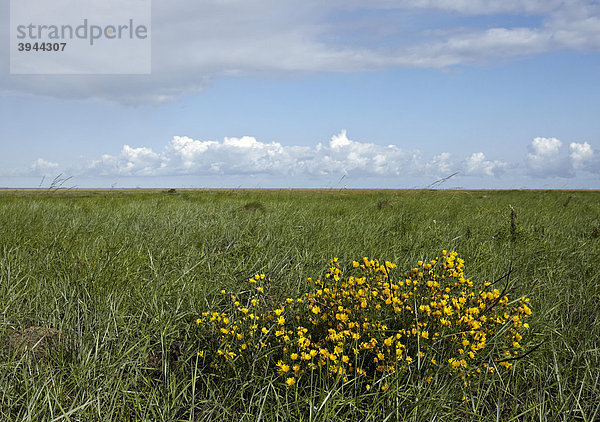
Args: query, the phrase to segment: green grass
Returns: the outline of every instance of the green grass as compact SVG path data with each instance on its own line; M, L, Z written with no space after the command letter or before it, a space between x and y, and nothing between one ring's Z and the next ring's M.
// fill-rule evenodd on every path
M596 192L524 191L416 191L394 192L311 191L105 192L59 192L0 193L0 401L0 419L9 421L236 420L370 420L459 421L470 420L592 421L600 419L600 194ZM528 321L532 328L522 343L542 346L516 364L513 371L487 375L477 383L466 402L461 402L462 391L454 379L441 376L429 385L397 377L388 391L359 391L318 375L305 385L287 389L275 374L239 369L237 376L226 379L203 369L195 357L200 346L195 320L201 312L223 307L220 290L239 291L253 273L267 273L273 281L275 299L304 292L306 277L322 275L331 257L347 262L365 256L387 259L408 270L418 260L437 255L443 249L456 250L466 262L466 274L473 279L495 280L513 266L515 290L510 297L530 296L534 314ZM42 356L9 346L10 339L29 326L59 329L61 336ZM511 206L517 216L511 229Z

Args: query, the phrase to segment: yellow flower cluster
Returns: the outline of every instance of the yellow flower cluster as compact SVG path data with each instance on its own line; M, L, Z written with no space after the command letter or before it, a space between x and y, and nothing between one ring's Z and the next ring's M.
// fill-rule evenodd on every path
M290 388L304 374L317 370L346 382L350 379L364 379L365 383L384 375L399 371L410 372L430 382L439 370L455 371L464 382L485 370L493 372L496 362L508 370L512 367L512 359L522 351L522 332L529 327L523 320L531 314L527 297L512 304L497 288L486 282L479 287L464 275L464 261L454 252L443 251L441 256L427 262L419 261L412 270L400 276L395 274L396 264L365 258L354 262L345 274L337 258L330 260L329 270L322 279L307 279L312 289L301 297L288 298L278 305L269 307L265 292L270 281L263 273L249 278L251 288L239 296L231 295L232 311L228 313L206 312L196 321L213 331L218 339L218 348L203 355L212 355L211 366L221 368L221 361L252 364L258 359L265 359L265 366L274 368Z

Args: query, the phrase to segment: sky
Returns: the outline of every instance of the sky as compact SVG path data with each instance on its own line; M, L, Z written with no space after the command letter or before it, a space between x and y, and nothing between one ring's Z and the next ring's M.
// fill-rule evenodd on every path
M429 188L485 188L600 189L600 2L573 0L343 0L152 0L151 74L141 75L10 75L9 42L0 43L0 188L48 188L56 177L67 180L63 187L94 188ZM9 1L0 0L0 36L9 39Z

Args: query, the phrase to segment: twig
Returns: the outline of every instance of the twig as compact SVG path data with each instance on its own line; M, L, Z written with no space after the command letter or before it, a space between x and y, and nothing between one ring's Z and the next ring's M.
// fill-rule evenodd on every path
M451 174L450 175L435 181L426 187L426 189L432 189L435 187L437 187L451 178L458 174L460 172L455 172Z
M531 349L521 355L496 361L497 363L511 361L517 360L521 359L537 350L540 347L544 344L544 340Z

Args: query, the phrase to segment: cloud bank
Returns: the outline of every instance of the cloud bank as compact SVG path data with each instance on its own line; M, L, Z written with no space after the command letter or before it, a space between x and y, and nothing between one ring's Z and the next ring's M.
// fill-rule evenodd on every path
M109 178L130 177L162 179L175 176L198 177L213 181L235 178L246 182L257 176L268 182L292 180L312 180L312 187L322 186L323 181L345 177L354 180L371 180L371 185L385 185L388 180L417 180L425 186L433 181L457 172L462 178L495 185L507 178L519 181L528 179L540 181L561 178L566 180L580 177L597 178L600 174L600 162L597 151L587 142L572 142L567 145L557 138L535 137L527 146L528 151L521 162L507 162L487 157L483 152L465 153L464 157L448 151L429 156L418 149L408 149L395 145L381 145L356 141L349 138L346 131L342 130L328 141L314 146L284 145L279 142L262 142L251 136L227 137L220 141L195 139L185 136L175 136L158 152L148 147L124 145L120 152L103 155L82 164L68 163L58 164L39 157L29 168L12 170L4 176L53 176L62 173L82 178Z
M362 143L348 139L346 131L342 131L325 144L319 143L315 147L301 146L285 146L278 142L265 143L249 136L226 138L222 141L202 141L183 136L175 136L160 153L145 147L133 148L126 144L118 155L105 155L91 163L85 170L91 174L136 176L163 175L247 175L261 174L280 177L291 176L320 176L341 174L367 176L397 176L402 174L419 172L420 160L418 151L406 151L394 145L382 146L369 143Z

